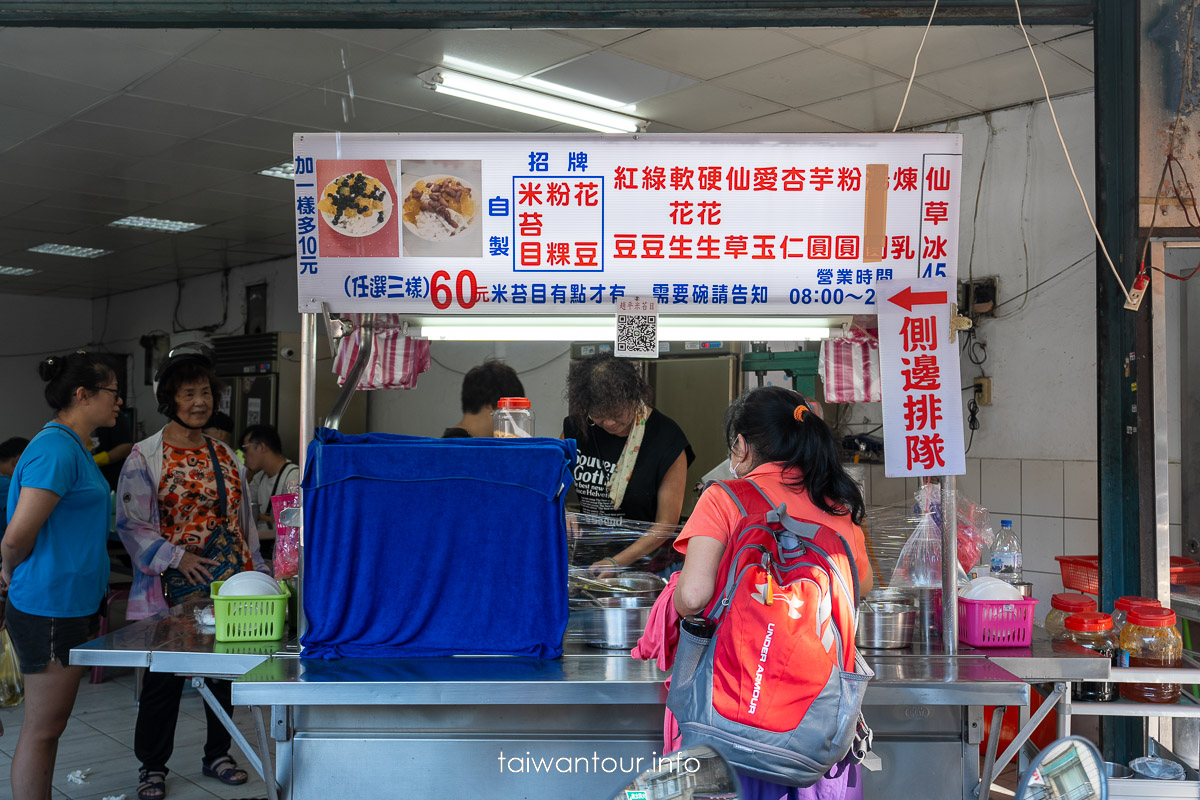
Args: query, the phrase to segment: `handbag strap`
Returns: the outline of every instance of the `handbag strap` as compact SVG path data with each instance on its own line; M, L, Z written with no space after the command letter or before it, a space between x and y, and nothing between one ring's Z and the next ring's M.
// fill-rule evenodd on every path
M281 468L275 479L272 491L272 496L278 495L279 484L284 474L293 463L289 460L285 460L285 464Z
M224 480L223 469L218 457L216 449L211 438L206 436L205 439L211 458L217 485L219 506L219 515L223 522L228 520L228 516L227 492Z

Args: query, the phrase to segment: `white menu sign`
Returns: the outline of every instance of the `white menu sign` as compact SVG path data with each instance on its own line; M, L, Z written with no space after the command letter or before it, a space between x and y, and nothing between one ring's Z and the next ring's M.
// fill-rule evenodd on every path
M294 136L299 310L312 313L328 302L333 311L477 315L611 315L626 297L652 298L663 315L823 315L877 312L879 281L956 274L962 140L959 134L595 135L553 134L307 134Z
M885 473L886 477L959 475L965 472L959 352L958 344L950 341L950 304L956 297L956 280L950 277L925 279L880 282L878 324L885 449Z

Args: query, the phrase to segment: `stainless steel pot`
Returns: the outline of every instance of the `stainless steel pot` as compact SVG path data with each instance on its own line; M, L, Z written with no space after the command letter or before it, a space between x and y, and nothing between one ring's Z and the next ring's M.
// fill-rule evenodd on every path
M913 631L919 612L913 606L891 603L883 603L875 606L875 611L860 611L856 639L857 646L864 649L895 649L907 647L912 643Z
M592 621L592 637L589 642L592 646L608 649L629 649L635 646L644 630L654 603L653 598L637 597L597 598Z

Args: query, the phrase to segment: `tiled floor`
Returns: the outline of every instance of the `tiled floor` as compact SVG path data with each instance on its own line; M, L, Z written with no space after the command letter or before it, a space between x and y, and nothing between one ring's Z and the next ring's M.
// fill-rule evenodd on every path
M95 800L124 794L128 800L135 800L139 764L132 749L136 712L133 674L109 670L116 675L95 686L83 680L71 720L60 742L53 783L55 800ZM188 687L182 701L174 751L167 780L167 797L171 800L225 800L265 797L265 785L234 746L231 754L252 777L244 786L230 787L201 774L201 758L206 731L203 700ZM11 797L9 777L10 767L24 713L23 706L0 710L4 733L0 738L0 797ZM235 708L233 718L249 741L254 742L253 721L247 708ZM91 773L83 785L68 782L67 775L75 770L91 768Z

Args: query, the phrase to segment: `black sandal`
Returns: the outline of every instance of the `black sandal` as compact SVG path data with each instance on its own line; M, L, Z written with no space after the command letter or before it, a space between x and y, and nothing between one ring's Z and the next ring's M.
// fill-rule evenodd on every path
M202 762L202 771L205 776L215 778L228 785L237 786L245 784L249 777L247 772L239 768L237 764L228 753L215 758L210 762ZM140 798L140 800L156 800L152 798L151 799Z
M139 781L137 789L138 800L163 800L166 796L166 772L146 769L140 769L139 774Z

